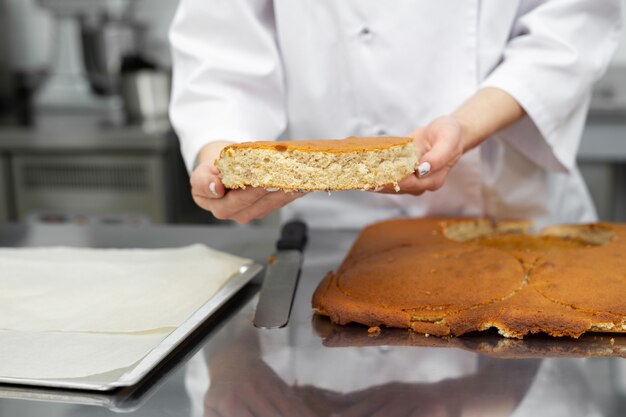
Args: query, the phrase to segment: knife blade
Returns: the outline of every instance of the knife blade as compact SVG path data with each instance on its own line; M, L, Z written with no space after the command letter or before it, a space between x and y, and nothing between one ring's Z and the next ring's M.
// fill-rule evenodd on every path
M302 260L302 254L307 242L307 225L301 221L292 221L285 224L281 231L281 236L276 246L277 251L268 261L253 322L255 327L264 328L280 328L285 326L288 322L295 292L299 278Z

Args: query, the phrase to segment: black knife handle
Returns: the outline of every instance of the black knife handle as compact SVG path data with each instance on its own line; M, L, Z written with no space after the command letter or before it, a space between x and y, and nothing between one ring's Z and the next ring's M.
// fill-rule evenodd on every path
M287 223L282 227L280 240L278 241L276 246L278 250L296 250L303 251L307 242L307 227L305 223L299 220L295 220Z

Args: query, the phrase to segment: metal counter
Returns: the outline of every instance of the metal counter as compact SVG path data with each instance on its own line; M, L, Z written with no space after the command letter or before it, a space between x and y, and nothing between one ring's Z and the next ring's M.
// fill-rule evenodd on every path
M493 333L448 339L421 336L402 330L384 330L378 337L370 337L363 326L334 326L324 319L313 317L310 306L311 293L325 274L338 266L356 235L355 231L312 231L290 324L285 329L259 330L250 324L257 298L258 281L250 284L195 333L185 345L138 385L107 394L0 385L0 416L110 416L122 412L135 416L423 416L619 416L626 405L626 360L626 336L592 335L577 341L536 336L521 341L504 339ZM63 245L101 247L173 247L199 242L262 262L272 251L278 230L244 227L96 226L0 225L0 246L30 246Z

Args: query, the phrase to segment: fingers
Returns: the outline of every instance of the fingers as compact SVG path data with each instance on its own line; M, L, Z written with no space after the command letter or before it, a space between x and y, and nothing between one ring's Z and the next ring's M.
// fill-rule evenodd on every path
M235 215L231 217L231 219L241 224L245 224L255 219L263 218L293 201L306 195L305 193L289 192L279 191L277 192L270 192L261 198L252 205L247 208L242 210Z
M443 186L449 170L451 168L445 167L443 169L436 172L431 172L429 175L419 178L415 174L407 179L406 184L398 184L400 185L400 192L409 193L413 193L417 189L421 193L428 191L435 191L439 189Z
M229 190L222 198L214 199L207 204L209 208L208 208L216 218L224 220L231 219L236 215L243 210L245 210L270 193L262 188L247 188L245 189Z
M278 412L271 415L286 416L311 417L315 417L315 415L308 406L304 403L302 399L290 392L289 387L285 387L285 389L277 389L277 387L272 387L268 390L266 386L265 394L267 395L271 402Z
M447 167L451 167L459 159L463 152L461 137L461 128L459 123L450 118L442 118L434 120L424 131L423 129L419 134L425 136L423 139L427 144L425 153L419 159L418 174L421 178L431 172L435 172Z
M236 388L239 392L239 405L242 409L245 408L251 415L255 416L266 417L280 415L277 408L272 403L264 391L255 385L247 385L242 388ZM235 412L240 410L235 409L228 415L243 415L243 413Z
M354 405L345 410L342 414L342 416L347 417L361 417L372 416L376 412L382 409L386 404L388 399L383 396L371 396L371 397L362 401L358 402Z
M204 400L204 417L224 417L234 415L245 417L254 417L245 401L242 401L242 397L241 393L237 392L231 388L225 388L221 387L215 388L211 387ZM247 400L245 396L243 398Z
M416 196L420 195L427 191L435 191L443 186L450 168L445 167L443 169L420 178L415 174L409 176L398 183L400 189L397 193L394 188L390 186L383 187L379 192L385 194L410 194Z
M226 191L218 174L214 174L214 167L204 165L196 168L190 178L190 183L192 190L192 195L196 200L211 199L217 199L221 198L225 195ZM202 204L201 207L205 208Z
M255 219L262 218L283 207L293 201L306 195L306 193L286 192L282 191L270 192L262 188L250 188L233 190L223 193L223 186L220 182L216 184L216 190L218 193L222 192L222 198L210 197L194 193L194 199L198 205L212 213L215 218L222 220L233 220L244 225Z
M204 417L222 417L217 411L217 410L210 408L205 408L204 413Z
M202 163L196 167L190 178L191 192L195 203L203 209L211 212L215 218L222 220L233 220L239 223L248 223L252 220L264 217L294 200L304 195L300 193L291 193L279 192L269 193L266 189L249 187L245 189L226 190L221 180L219 171L213 161L216 154L221 148L217 147L208 147L203 150Z
M412 409L410 401L406 401L398 398L395 398L387 404L382 408L372 414L371 413L371 417L405 417L410 413Z
M444 116L435 120L425 127L416 129L410 136L414 139L414 144L419 161L415 173L399 182L399 194L411 194L417 196L427 191L435 191L442 187L449 171L453 167L463 154L463 145L461 125L455 118ZM388 194L397 193L391 187L387 186L378 192Z
M408 415L411 417L450 417L451 415L445 406L441 404L423 404L420 406L416 406L414 410Z
M211 387L209 393L205 398L204 405L204 417L223 417L235 415L245 417L252 417L257 416L266 417L282 415L277 408L273 405L264 389L252 384L242 384L241 386L227 385L218 385L217 388Z
M221 181L219 171L215 166L215 162L223 148L231 143L226 141L216 141L205 145L200 151L198 155L198 165L192 173L190 180L190 184L192 188L192 195L196 203L201 207L207 210L205 199L218 198L223 197L226 191Z

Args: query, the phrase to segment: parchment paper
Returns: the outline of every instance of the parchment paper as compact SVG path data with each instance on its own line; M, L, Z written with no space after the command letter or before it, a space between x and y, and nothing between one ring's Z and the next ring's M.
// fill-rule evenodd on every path
M0 249L0 330L41 331L138 332L179 325L219 290L230 277L239 272L240 267L252 261L213 250L201 244L182 248L146 250L140 249L98 249L64 248Z
M0 249L0 376L24 378L75 378L102 373L129 366L141 359L175 328L212 297L243 266L252 261L210 249L202 244L172 249L94 249L61 247L45 248Z
M164 332L143 335L71 333L53 332L30 332L0 331L0 375L4 377L39 379L62 378L75 378L98 374L130 366L141 359L163 339L168 335Z

